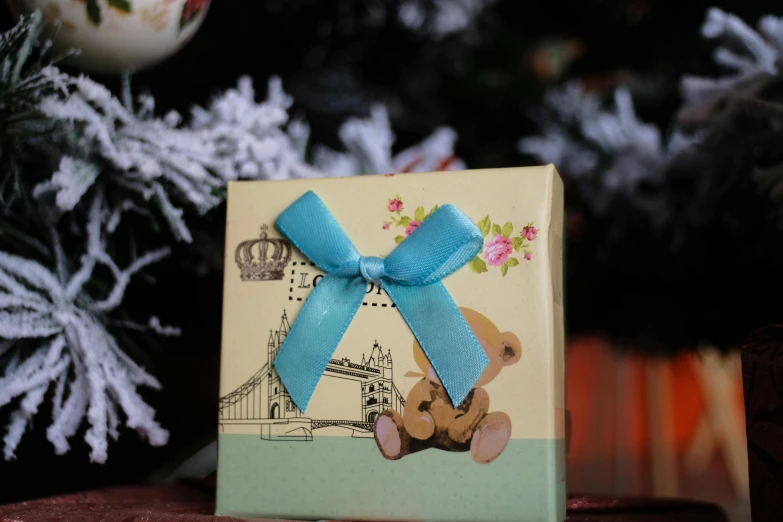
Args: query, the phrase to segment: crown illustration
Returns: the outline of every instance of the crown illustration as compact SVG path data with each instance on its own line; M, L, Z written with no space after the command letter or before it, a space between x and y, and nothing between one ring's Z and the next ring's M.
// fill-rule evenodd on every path
M248 240L239 244L235 253L235 261L240 270L241 281L250 281L282 280L284 270L291 258L292 252L290 243L283 239L267 239L267 225L262 225L259 239Z

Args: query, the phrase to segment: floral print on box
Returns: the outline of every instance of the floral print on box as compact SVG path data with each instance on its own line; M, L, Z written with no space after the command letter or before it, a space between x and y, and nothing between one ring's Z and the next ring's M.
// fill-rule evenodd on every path
M476 224L485 238L484 249L469 263L470 269L477 273L488 272L488 265L492 267L499 267L503 277L507 274L508 270L519 265L519 259L512 254L521 253L524 260L528 261L532 260L531 242L536 239L538 232L533 221L522 228L519 235L514 236L514 227L511 222L507 222L501 226L498 222L493 224L488 215Z
M522 227L518 235L514 235L514 226L510 221L503 224L493 223L488 215L476 223L485 238L483 248L479 253L469 264L470 269L476 273L487 273L491 268L499 268L502 275L506 276L508 270L520 264L520 259L513 254L517 253L521 255L522 260L531 261L534 253L530 250L531 244L538 237L538 230L533 221ZM401 214L405 208L403 200L399 194L388 200L387 209L391 214L389 220L382 223L382 230L390 230L392 226L404 228L404 234L398 234L394 239L397 244L402 242L440 207L436 204L429 212L422 206L417 207L412 216Z
M512 245L512 240L498 233L492 240L485 244L484 251L484 260L490 265L496 267L501 266L507 262L513 252Z
M390 221L383 222L382 229L389 230L391 225L405 228L404 235L397 235L394 240L399 244L408 236L415 231L422 222L428 218L433 212L439 208L437 205L428 212L425 211L424 207L418 207L415 211L413 217L400 215L404 209L404 205L401 196L397 195L389 200L387 206L388 211L395 214L390 216Z

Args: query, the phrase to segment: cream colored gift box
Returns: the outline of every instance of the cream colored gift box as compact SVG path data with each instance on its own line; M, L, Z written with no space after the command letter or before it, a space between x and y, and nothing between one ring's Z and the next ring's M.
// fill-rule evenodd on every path
M226 244L223 333L219 427L218 514L233 516L302 519L416 520L561 522L565 517L564 363L562 276L563 186L555 168L547 167L266 182L233 182L229 187ZM306 411L302 413L291 400L271 364L304 302L324 274L299 252L273 227L278 214L310 189L322 199L362 255L386 256L440 205L451 203L471 218L485 236L483 249L471 262L442 280L489 355L490 365L469 397L457 409L452 405L406 323L382 288L369 282L365 300L329 363ZM312 223L312 234L318 234L318 223Z

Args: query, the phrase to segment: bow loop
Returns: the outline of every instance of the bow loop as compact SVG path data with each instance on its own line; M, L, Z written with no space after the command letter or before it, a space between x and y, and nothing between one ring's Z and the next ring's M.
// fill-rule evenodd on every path
M277 228L312 262L325 272L332 272L352 266L351 270L355 270L360 256L350 239L331 213L318 196L309 190L279 215L276 224Z
M483 237L477 227L455 207L447 204L438 209L385 259L375 256L361 256L341 227L320 199L310 191L298 199L277 218L276 225L306 257L327 273L304 304L274 362L275 368L292 399L303 412L339 343L364 300L367 283L381 283L419 342L453 403L458 406L473 388L489 362L484 350L441 281L473 258L481 249Z
M386 275L400 284L419 286L428 285L441 280L463 266L476 256L483 245L483 237L480 231L467 216L452 205L448 204L439 208L385 259Z

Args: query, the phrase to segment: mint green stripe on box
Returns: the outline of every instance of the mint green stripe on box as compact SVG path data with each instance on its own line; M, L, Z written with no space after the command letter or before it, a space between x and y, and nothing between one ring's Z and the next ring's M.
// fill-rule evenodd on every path
M563 440L511 440L502 455L493 463L486 465L475 464L468 453L451 453L432 449L409 455L398 461L388 461L381 456L373 439L320 436L310 441L284 442L262 440L259 436L222 434L219 439L219 459L217 512L221 515L312 520L335 519L475 522L481 521L560 522L565 518L565 481L556 468L555 452L564 450Z

